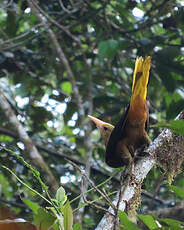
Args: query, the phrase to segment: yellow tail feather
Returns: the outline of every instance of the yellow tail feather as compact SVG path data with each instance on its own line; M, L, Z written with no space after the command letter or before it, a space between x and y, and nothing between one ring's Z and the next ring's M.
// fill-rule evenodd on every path
M151 62L151 58L149 55L145 60L141 57L138 57L136 60L134 72L133 78L132 91L132 96L131 101L134 101L135 99L138 95L144 100L146 100L147 90L147 86L149 77L149 73Z

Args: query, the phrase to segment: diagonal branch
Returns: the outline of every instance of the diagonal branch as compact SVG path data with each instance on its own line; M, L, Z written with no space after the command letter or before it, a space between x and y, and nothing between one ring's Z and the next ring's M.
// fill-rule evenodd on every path
M85 177L93 189L99 193L110 205L112 209L116 209L115 208L114 204L113 204L108 196L96 186L95 186L94 182L90 179L86 173L84 172L83 171L78 165L73 162L69 160L68 161L69 163L79 170L79 171L83 177ZM85 192L87 191L83 191L83 193Z
M135 197L138 193L140 196L141 185L143 181L146 177L149 172L152 168L157 162L157 158L161 155L166 152L169 154L170 153L176 153L176 148L181 155L184 155L183 149L184 143L184 137L174 134L169 130L165 128L162 132L154 141L148 148L145 152L145 153L149 154L147 155L141 159L135 164L135 168L133 172L134 176L128 183L123 185L125 187L121 190L124 190L124 193L122 194L122 198L119 204L119 209L123 211L127 209L127 207L130 203ZM114 218L107 214L102 218L96 229L97 230L112 230L114 227ZM178 115L176 119L184 119L184 111ZM118 194L113 202L116 206L119 198L119 194ZM109 208L109 212L113 212L112 208Z
M75 77L73 73L69 63L62 48L59 43L54 32L53 31L49 26L49 22L53 23L61 29L63 30L71 37L76 41L79 46L81 46L80 41L75 38L67 29L62 26L51 19L38 5L34 0L30 0L32 1L27 1L32 10L36 16L44 26L46 28L48 28L48 33L51 40L53 44L57 54L60 61L64 66L67 72L69 81L71 82L74 96L77 103L79 117L81 121L81 126L85 127L85 133L84 146L86 150L86 162L85 166L86 175L90 178L91 162L92 150L93 148L91 144L89 136L90 136L91 132L91 125L90 123L86 124L85 119L85 112L83 104L81 95L80 94L78 86L77 88ZM89 76L88 74L89 79L88 98L87 98L89 106L89 112L91 115L93 108L92 86L92 78L87 61L85 55L83 55L84 61L88 70ZM82 216L85 208L81 208L78 213L78 221L82 222ZM86 192L88 187L88 182L85 178L84 189ZM82 197L80 202L84 202Z
M39 151L42 151L52 155L52 156L56 157L60 159L66 159L71 161L80 166L85 166L85 162L84 162L73 157L76 153L68 147L64 148L62 152L55 150L53 146L53 148L49 148L43 145L41 145L32 140L34 144ZM142 190L142 195L163 205L163 206L167 206L168 202L169 201L165 201L146 191ZM0 128L0 135L3 134L14 138L20 140L20 139L18 135L15 131L1 127ZM105 172L101 169L96 167L97 166L92 165L91 167L91 171L96 174L98 174L105 177L105 178L109 178L109 174ZM115 182L119 184L120 182L118 178L114 176L113 175L112 180ZM71 154L67 154L63 153L66 151L68 153L70 152ZM77 154L79 154L78 151Z
M66 159L71 161L75 163L80 166L85 166L86 164L86 162L79 160L74 157L74 155L76 155L76 152L68 147L64 148L62 152L55 150L53 146L53 148L44 146L44 145L39 144L34 140L32 140L37 149L40 151L46 152L52 156L58 157L60 159ZM1 127L0 128L0 135L3 134L14 138L20 140L19 136L18 136L17 132ZM91 169L93 173L102 175L103 176L106 178L110 177L109 176L109 174L99 168L95 166L91 166ZM118 178L114 177L113 176L113 180L117 183L119 183L119 182ZM153 198L150 194L146 194L147 197L152 198ZM65 154L65 152L67 153L71 153L69 154ZM79 152L77 152L78 156L79 154ZM144 193L145 195L145 192ZM160 200L159 201L160 203Z
M63 31L70 37L78 44L80 45L80 39L79 39L72 34L67 28L60 24L52 18L43 10L42 11L42 7L41 9L38 4L33 1L31 1L34 6L34 9L38 10L37 11L38 13L38 11L50 22L55 25Z
M83 108L81 95L80 95L78 87L77 87L75 78L69 63L64 53L64 52L57 39L56 36L51 28L49 28L49 24L46 19L40 12L37 7L37 5L34 1L30 0L31 1L27 1L30 7L36 16L44 26L44 27L49 29L47 31L48 33L50 38L54 46L56 52L60 61L64 66L67 72L70 83L71 81L73 91L79 110L79 115L83 121L84 118L84 108Z
M18 134L20 139L22 140L25 145L26 151L27 151L32 162L36 167L41 168L46 175L46 179L47 183L50 187L53 193L55 193L59 185L49 168L35 146L32 141L29 137L23 126L19 121L16 116L13 110L7 100L2 89L0 87L0 106L2 110L5 114L7 118L7 119L14 128Z

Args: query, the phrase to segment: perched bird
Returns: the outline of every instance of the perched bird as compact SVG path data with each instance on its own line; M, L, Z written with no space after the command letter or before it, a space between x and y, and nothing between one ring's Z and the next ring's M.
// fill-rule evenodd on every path
M124 113L121 117L118 123L114 126L89 115L88 116L97 126L100 130L101 135L105 142L106 150L106 155L105 160L108 165L114 168L117 168L125 165L129 165L133 160L136 150L149 145L151 141L147 133L149 117L148 108L146 100L148 79L149 79L149 72L151 63L151 59L149 56L144 60L141 56L136 59L134 72L133 77L132 90L132 94L129 105L127 107Z

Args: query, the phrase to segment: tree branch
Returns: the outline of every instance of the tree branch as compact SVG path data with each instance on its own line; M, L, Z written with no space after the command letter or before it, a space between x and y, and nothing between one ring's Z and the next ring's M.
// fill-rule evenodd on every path
M73 91L79 110L78 112L81 117L82 121L84 118L84 108L83 108L81 95L80 95L78 87L77 87L75 78L71 68L67 59L54 33L49 27L45 17L43 16L45 15L41 15L39 10L37 9L37 5L34 1L30 0L31 1L27 1L30 7L36 16L44 26L46 28L48 28L48 31L47 29L50 38L53 43L56 52L61 63L63 63L64 66L67 72L70 83L71 81Z
M32 3L30 4L34 4L32 6L34 7L34 11L36 8L38 14L38 10L44 17L45 15L45 19L46 17L48 21L55 25L63 31L70 37L78 44L80 44L80 39L79 39L72 34L68 29L60 24L52 18L40 7L39 6L38 4L33 1L31 1Z
M81 125L86 128L85 129L85 133L84 146L86 150L86 161L85 168L86 174L89 178L90 176L91 164L92 148L93 149L92 145L90 141L90 136L92 128L90 123L86 124L85 119L85 113L82 101L82 98L79 92L74 75L67 59L64 53L62 48L59 44L57 39L54 33L51 28L48 27L48 23L47 20L53 23L61 29L65 31L70 37L75 40L80 47L81 47L80 40L76 39L68 30L56 22L48 15L33 1L28 1L28 3L31 8L37 17L44 25L44 27L48 28L48 33L55 48L57 54L60 61L64 66L68 74L69 81L71 82L74 95L77 103L79 116L81 121ZM89 76L89 87L88 94L89 112L92 113L93 107L92 86L92 78L90 73ZM79 213L78 217L78 221L82 222L82 217L84 209L85 208L81 208L78 212ZM84 183L84 191L86 191L88 187L88 182L85 178ZM85 56L83 56L87 69L89 67L86 60ZM83 197L81 197L81 201L79 202L83 202Z
M73 150L69 149L69 147L66 147L66 152L69 153L69 152L72 154L68 154L62 153L58 151L53 148L48 148L46 147L47 143L45 146L38 144L33 140L32 140L34 144L39 151L42 151L52 155L53 156L63 159L66 159L71 161L77 164L78 165L85 166L85 162L79 160L73 157L72 156L76 154ZM142 195L161 204L163 206L168 206L168 202L158 198L151 194L146 191L142 190ZM0 134L3 134L12 137L16 139L20 139L17 133L9 129L8 129L1 127L0 128ZM98 174L107 178L109 177L109 174L96 167L92 165L91 168L91 170L95 175ZM118 183L119 185L120 181L117 177L116 177L112 177L112 181ZM65 152L65 149L62 151Z
M20 139L22 140L25 145L26 151L27 151L32 162L35 166L41 168L46 175L46 180L51 189L53 193L55 193L59 186L55 178L47 165L30 138L22 125L17 118L7 100L5 96L4 97L4 93L0 87L0 104L2 111L4 111L5 114L10 123L14 128L18 134Z
M122 194L122 198L119 205L119 209L123 211L128 208L128 207L131 203L135 197L140 195L140 190L142 182L154 165L156 165L158 156L159 156L166 152L169 154L170 153L175 153L177 147L178 148L179 151L181 151L180 154L184 154L183 150L184 142L184 137L174 134L169 130L165 128L162 132L154 141L148 148L145 152L146 156L145 156L136 163L135 166L133 173L134 177L132 177L129 181L127 185L125 183L123 186L124 193ZM98 225L96 229L97 230L112 230L114 226L113 223L114 219L113 217L106 214L102 219ZM181 112L177 117L176 119L184 119L184 112ZM118 193L113 203L117 206L119 195ZM110 207L109 210L110 212L114 212L113 211ZM177 141L177 146L176 145L176 139Z
M46 152L60 158L69 160L79 165L85 166L85 162L79 160L73 157L71 157L75 154L73 150L69 149L69 147L66 147L66 152L69 153L69 152L72 154L67 154L59 152L56 150L49 148L46 147L42 145L38 144L33 140L32 140L37 149L39 149L41 151ZM8 129L1 127L0 128L0 134L4 134L8 136L10 136L17 139L20 139L17 133L9 129ZM94 166L91 167L92 171L96 174L97 173L102 175L103 176L107 178L109 177L109 175L101 170ZM119 180L117 178L113 177L113 180L118 183L119 183ZM148 195L149 197L151 196L149 195ZM64 151L65 153L65 150Z
M184 202L183 200L179 202L175 207L165 208L161 208L155 211L149 211L148 214L151 215L157 216L159 218L169 218L176 219L180 221L184 221L184 215L183 217L184 209Z

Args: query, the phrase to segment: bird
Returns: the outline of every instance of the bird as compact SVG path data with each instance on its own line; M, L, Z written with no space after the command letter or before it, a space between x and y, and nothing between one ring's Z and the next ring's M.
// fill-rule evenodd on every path
M112 125L90 115L87 116L96 124L100 131L101 136L105 143L106 149L105 157L105 161L109 166L113 168L117 168L128 165L132 163L136 154L138 150L150 145L151 141L147 133L149 121L149 114L148 107L146 99L147 93L147 87L149 78L149 74L151 63L151 57L149 56L144 59L141 57L137 57L136 59L133 77L132 89L132 93L130 101L127 107L124 112L115 126Z

